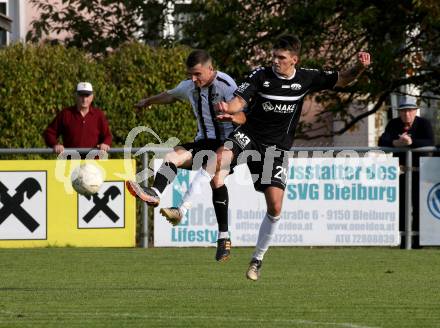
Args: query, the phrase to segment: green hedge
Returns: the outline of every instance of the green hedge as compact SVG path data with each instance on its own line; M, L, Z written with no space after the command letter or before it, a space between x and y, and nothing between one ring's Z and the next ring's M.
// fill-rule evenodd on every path
M134 105L143 97L156 94L173 87L186 76L184 61L190 49L180 47L172 48L154 48L138 43L131 43L123 46L106 58L94 59L78 49L46 45L39 46L16 44L0 49L0 148L33 147L45 147L41 134L57 112L63 108L74 104L74 89L78 81L89 81L93 84L95 92L94 104L106 112L114 138L113 147L120 147L124 145L127 134L133 128L141 125L151 127L164 142L171 137L177 137L183 142L192 141L196 131L196 123L189 104L179 102L172 105L154 106L148 110L136 112ZM153 136L144 133L136 138L134 146L142 146L148 143L159 143Z

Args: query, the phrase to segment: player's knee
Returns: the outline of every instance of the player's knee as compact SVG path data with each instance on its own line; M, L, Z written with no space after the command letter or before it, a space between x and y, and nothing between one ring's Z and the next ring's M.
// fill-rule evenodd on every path
M224 169L229 169L232 159L232 152L230 151L224 151L219 154L217 154L217 170L222 170L220 169L226 170Z
M211 187L214 189L216 189L224 185L224 179L218 175L215 175L211 181Z
M180 167L185 163L186 159L186 154L177 152L169 152L171 153L167 153L164 158L164 162L169 162L174 164L175 166Z
M273 217L279 217L281 214L282 207L282 203L281 202L279 203L269 204L267 210L268 214L272 216Z
M172 153L167 153L164 158L164 162L171 162L175 164L177 155L175 152L170 152Z

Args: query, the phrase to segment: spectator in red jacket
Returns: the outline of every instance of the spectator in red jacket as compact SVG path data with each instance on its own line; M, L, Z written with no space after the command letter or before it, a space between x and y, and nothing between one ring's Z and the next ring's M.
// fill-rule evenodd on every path
M112 141L112 136L110 131L108 122L102 110L91 105L94 98L92 85L88 82L81 82L77 84L76 93L76 105L71 107L65 108L60 112L56 116L46 129L43 134L44 139L48 147L53 148L54 152L58 154L64 151L64 148L98 148L99 150L107 152L110 148ZM62 143L58 140L61 135Z

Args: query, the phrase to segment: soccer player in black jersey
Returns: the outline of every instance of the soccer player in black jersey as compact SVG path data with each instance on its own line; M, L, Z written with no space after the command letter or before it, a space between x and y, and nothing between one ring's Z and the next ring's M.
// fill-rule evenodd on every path
M227 102L221 102L216 105L218 112L229 114L240 112L244 107L248 107L246 123L236 129L226 140L224 146L217 151L217 171L212 182L216 188L223 186L225 177L229 174L230 166L246 162L254 179L254 186L256 190L264 193L267 205L267 212L260 227L256 248L246 274L248 279L255 280L259 278L263 257L268 248L280 217L284 192L287 176L287 152L292 146L295 129L300 117L302 101L307 94L321 90L337 87L343 87L354 81L370 64L370 55L365 52L359 52L356 65L350 69L341 72L302 68L296 67L299 57L301 45L300 41L296 36L286 35L275 41L272 54L272 67L260 67L253 71L238 88L234 93L235 97Z

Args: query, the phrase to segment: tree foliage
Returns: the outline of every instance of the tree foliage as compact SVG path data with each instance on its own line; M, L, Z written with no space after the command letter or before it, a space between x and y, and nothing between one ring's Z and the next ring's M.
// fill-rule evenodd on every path
M420 90L421 100L429 100L432 95L440 95L440 4L435 1L402 0L379 1L345 0L295 0L285 1L233 0L225 2L216 0L194 0L192 9L195 14L192 20L185 28L187 37L183 41L192 46L205 48L211 51L216 59L236 76L241 76L251 67L263 64L270 58L271 41L282 33L293 33L299 36L303 44L302 60L301 65L310 67L347 68L355 61L357 52L364 49L371 53L373 63L370 69L351 87L335 92L320 93L317 99L327 108L320 114L324 128L325 117L330 114L344 123L339 131L322 131L315 136L340 134L350 129L360 120L386 106L391 93L403 92L410 86L415 86ZM310 127L303 125L300 131L303 137ZM359 110L348 110L354 103Z
M125 42L139 39L151 43L157 43L160 39L168 2L159 0L132 0L128 1L116 0L62 0L61 3L48 0L30 0L30 3L42 14L39 18L31 22L32 29L26 36L26 40L35 42L45 38L51 33L57 34L51 41L58 41L70 47L75 47L83 49L95 55L103 55L109 50L115 49Z
M240 78L254 66L269 63L272 39L284 33L296 33L303 42L301 66L343 69L353 64L360 49L371 52L373 64L357 83L345 89L321 93L315 99L326 108L317 117L322 124L315 133L315 137L342 133L350 129L363 118L389 106L390 95L394 93L404 93L415 87L421 95L419 99L426 102L440 94L440 4L434 0L375 0L371 1L353 0L245 0L193 0L191 6L187 7L191 18L183 27L183 39L178 41L193 47L204 48L210 51L220 67L236 78ZM70 35L65 44L83 48L93 53L101 53L110 48L114 48L138 34L146 41L154 37L163 26L164 16L175 1L142 1L127 1L107 0L93 1L79 0L61 1L66 8L58 12L47 0L32 0L43 12L41 19L33 22L35 30L29 38L34 41L41 38L44 33L68 31ZM343 123L338 131L329 130L326 118L330 115ZM304 138L312 126L302 124L298 134ZM144 25L138 23L141 19L149 22L146 35ZM155 20L150 18L153 11Z
M137 43L127 43L106 57L95 59L83 51L58 45L54 46L46 45L37 46L17 44L0 49L0 125L3 131L0 135L0 148L27 148L44 147L44 140L40 135L61 108L75 105L75 86L80 81L90 81L94 88L94 105L103 109L109 121L114 140L113 147L123 147L129 131L138 126L148 126L160 137L160 141L150 134L144 132L137 137L133 146L140 147L148 143L158 144L176 137L185 142L192 141L196 130L196 125L190 106L180 102L165 106L154 106L148 110L134 110L134 104L147 95L152 95L174 87L181 80L185 78L185 59L189 50L183 47L169 48L155 48ZM170 57L174 58L174 62L169 61Z

